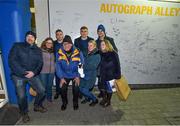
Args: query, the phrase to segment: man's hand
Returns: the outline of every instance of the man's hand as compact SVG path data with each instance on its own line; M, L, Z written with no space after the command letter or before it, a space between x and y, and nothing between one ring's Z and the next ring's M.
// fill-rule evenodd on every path
M76 86L79 86L80 82L80 81L79 77L74 77L76 78L72 81L74 81Z
M64 86L63 85L63 84L67 84L66 80L63 78L60 80L60 87Z
M25 77L30 79L31 78L35 75L32 71L26 71L27 75L26 73Z

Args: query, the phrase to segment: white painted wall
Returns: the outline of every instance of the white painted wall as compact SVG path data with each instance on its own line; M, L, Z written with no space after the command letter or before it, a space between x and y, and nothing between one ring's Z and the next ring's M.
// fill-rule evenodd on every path
M35 12L36 28L37 39L37 43L40 47L40 45L45 38L48 37L49 37L49 29L48 14L48 1L46 0L34 0L35 8Z
M180 8L180 3L159 2L155 1L139 0L135 1L129 0L65 0L50 0L50 28L52 37L54 37L54 31L60 27L64 32L64 34L69 34L74 39L79 36L79 30L81 26L86 25L89 29L89 35L97 40L97 26L102 23L106 28L107 35L113 37L117 46L119 50L120 61L121 61L122 72L131 84L150 84L173 83L180 83L180 20L180 16L159 16L155 15L155 11L158 6L163 7L163 9L170 8ZM146 6L153 6L153 15L142 14L144 15L133 14L105 13L100 13L100 7L102 3L119 4Z
M99 13L99 5L102 3L113 3L111 2L127 4L144 5L149 5L154 7L158 6L167 7L176 7L180 8L180 3L171 3L151 1L142 0L133 2L130 0L122 1L124 0L105 0L101 1L97 0L49 0L50 6L50 31L51 37L55 38L55 30L59 28L63 30L65 34L70 34L74 40L79 34L79 30L81 26L86 25L89 29L89 33L91 37L97 38L96 29L99 24L104 24L108 35L114 38L116 44L119 50L119 54L121 62L122 72L131 84L147 84L176 83L180 83L180 20L180 16L176 17L172 17L148 15L137 15L115 14L103 14ZM45 37L49 36L48 13L47 0L35 0L36 16L36 27L37 31L38 43L40 43Z

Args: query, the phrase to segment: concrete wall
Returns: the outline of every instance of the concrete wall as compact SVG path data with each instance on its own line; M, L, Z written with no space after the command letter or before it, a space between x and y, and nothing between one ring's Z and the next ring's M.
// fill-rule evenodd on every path
M106 28L106 32L109 36L113 37L117 46L119 50L119 54L121 62L122 72L126 77L131 84L151 84L180 83L180 67L179 63L180 59L180 24L179 22L180 18L179 13L180 15L180 3L159 2L155 1L139 1L133 2L130 0L125 1L121 0L115 0L115 2L108 0L101 1L97 0L80 0L76 1L68 0L49 0L49 5L50 29L48 22L48 0L35 0L36 16L36 25L37 29L38 43L40 44L43 39L49 35L49 29L51 36L55 39L54 31L59 28L63 30L65 34L71 35L73 39L79 36L79 28L84 25L88 26L90 36L96 39L97 37L96 29L99 24L104 24ZM106 13L100 11L102 3L107 4L116 3L120 5L135 5L136 7L141 6L141 10L144 6L153 7L152 13L139 14L135 14L119 13L114 11ZM172 10L174 11L168 17L164 12L169 12ZM175 14L176 9L178 13ZM160 14L159 11L163 11ZM178 16L174 15L178 14Z
M180 3L163 2L142 0L141 1L121 0L79 0L75 1L71 0L49 0L50 20L50 24L51 36L54 37L54 31L60 27L64 32L64 34L69 34L74 39L79 36L79 30L81 26L86 25L89 29L89 35L95 39L97 39L97 26L102 23L105 26L107 35L113 37L117 46L122 68L122 73L126 77L130 84L151 84L180 83L180 64L179 66L180 58Z
M43 40L47 37L49 37L49 29L48 14L48 0L34 0L35 8L35 14L36 26L37 40L37 44L40 45Z

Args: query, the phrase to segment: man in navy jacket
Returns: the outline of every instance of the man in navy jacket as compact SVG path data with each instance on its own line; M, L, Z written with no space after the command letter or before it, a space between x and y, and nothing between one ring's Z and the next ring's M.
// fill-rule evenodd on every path
M42 103L44 99L45 95L45 89L42 84L38 76L41 70L43 63L41 50L39 49L35 43L36 35L34 32L30 31L26 33L26 35L25 42L17 43L14 44L10 51L9 56L9 64L11 71L11 76L14 83L17 96L18 103L21 115L22 115L23 122L27 123L30 119L28 115L28 106L26 94L26 87L27 81L31 86L37 93L34 104L34 111L43 113L47 111L47 109L43 107Z
M82 35L74 40L74 45L82 52L84 57L87 57L88 53L88 43L91 39L92 40L94 39L88 36L88 28L86 26L82 26L80 29L80 34Z
M59 50L62 46L64 44L62 44L64 36L63 31L61 29L57 29L55 33L56 35L56 39L58 39L54 41L54 49L55 59L57 62L57 54ZM59 88L60 79L57 75L57 72L55 72L55 76L56 86L56 92L54 96L54 99L57 99L59 97L60 93L60 86Z

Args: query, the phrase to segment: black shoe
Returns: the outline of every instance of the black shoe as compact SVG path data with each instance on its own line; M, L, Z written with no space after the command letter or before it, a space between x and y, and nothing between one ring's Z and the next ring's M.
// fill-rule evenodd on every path
M100 98L102 98L103 97L101 92L100 92L97 97Z
M34 109L35 112L39 112L43 113L47 112L47 109L45 107L41 106L35 106Z
M103 107L107 107L111 105L111 103L110 102L106 102L103 106Z
M62 104L61 109L62 111L66 110L67 105L66 104Z
M98 102L97 98L96 100L91 102L89 105L90 106L95 106Z
M59 95L57 92L54 96L54 99L58 99Z
M81 104L85 104L91 100L85 99L81 101Z
M107 101L107 99L102 99L99 104L102 106L104 106L104 105Z
M22 119L23 123L26 123L30 121L30 118L28 114L26 113L22 115Z
M73 106L74 110L78 110L79 106L77 105L75 105Z

